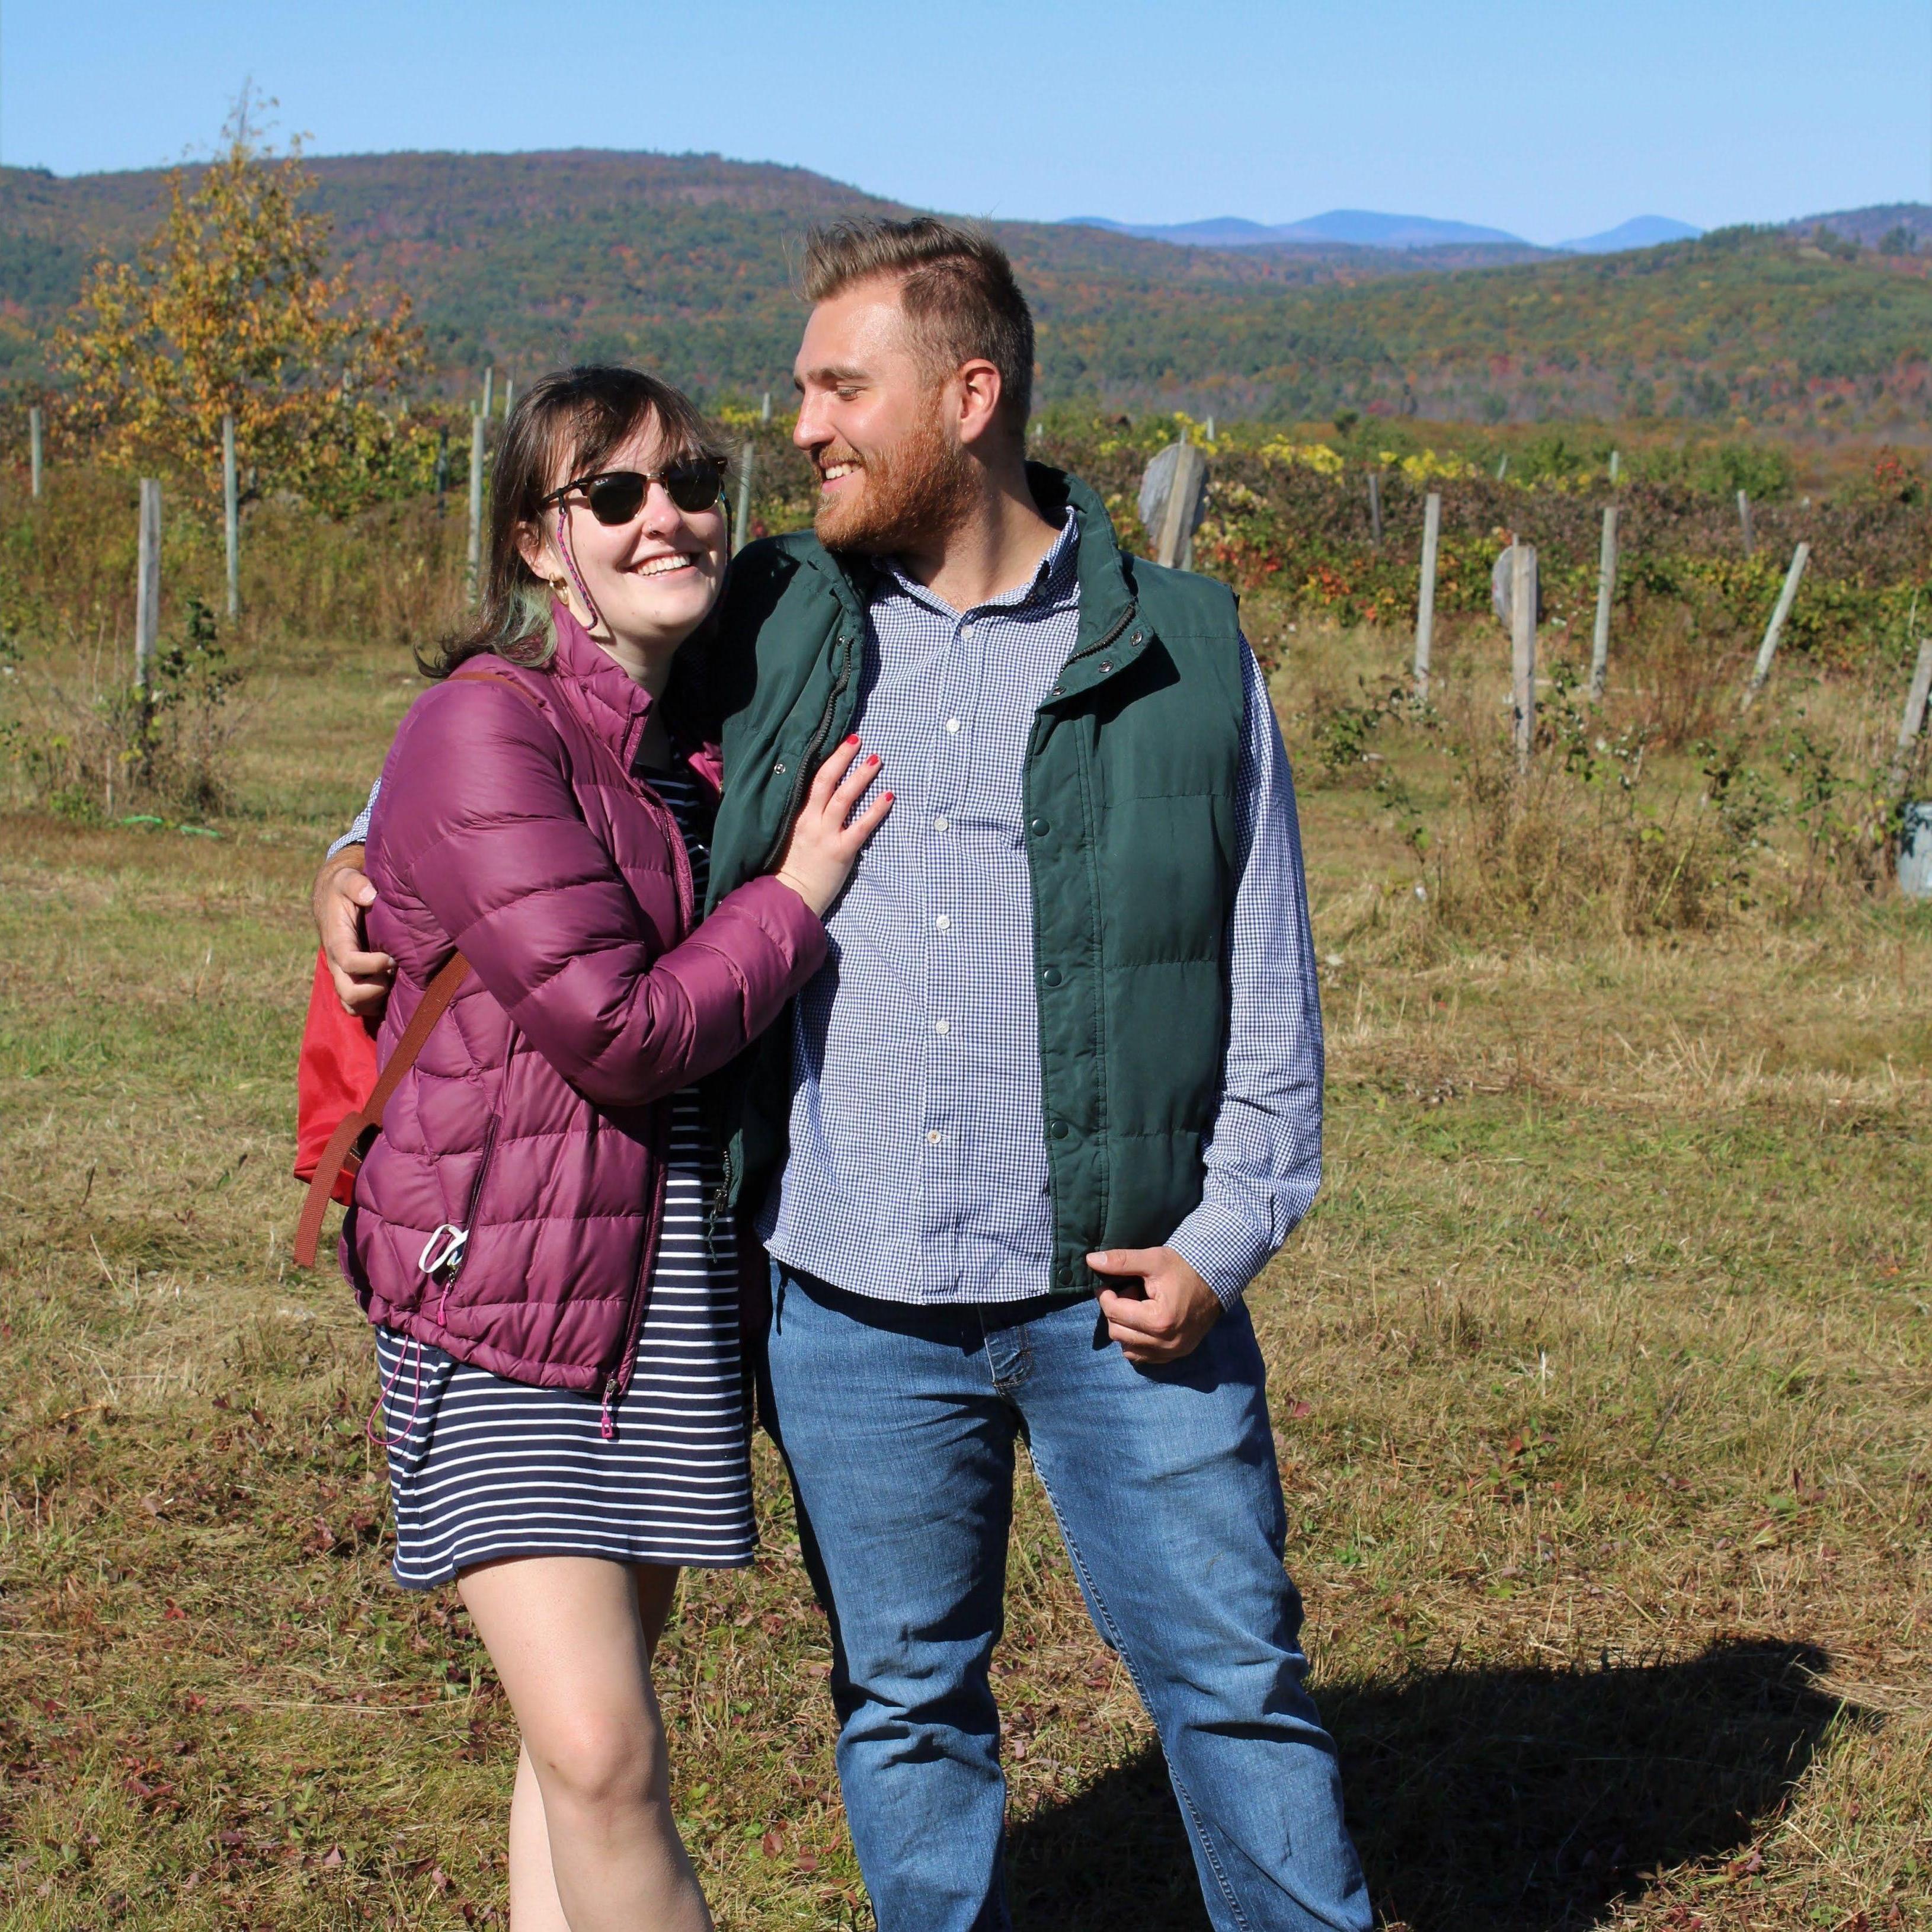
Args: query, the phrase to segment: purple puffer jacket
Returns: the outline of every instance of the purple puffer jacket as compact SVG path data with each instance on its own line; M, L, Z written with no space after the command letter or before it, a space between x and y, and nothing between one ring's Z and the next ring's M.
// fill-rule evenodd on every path
M365 862L380 897L368 914L368 939L398 964L378 1046L386 1059L430 979L458 947L474 969L388 1102L381 1132L358 1174L341 1246L344 1265L370 1318L518 1382L618 1395L627 1379L661 1220L670 1096L726 1064L778 1015L826 957L823 923L792 889L764 877L729 894L696 930L688 858L668 808L628 775L651 700L561 608L553 662L540 672L481 657L420 698L404 722L385 766ZM468 1231L453 1265L433 1268L461 1229ZM716 759L700 754L692 767L709 780Z

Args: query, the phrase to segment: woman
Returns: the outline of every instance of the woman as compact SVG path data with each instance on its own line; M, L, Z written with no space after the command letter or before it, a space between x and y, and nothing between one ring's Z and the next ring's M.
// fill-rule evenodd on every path
M665 1744L649 1669L681 1564L744 1564L753 1548L730 1217L708 1218L719 1174L692 1088L775 1020L826 955L823 918L891 799L858 809L878 768L850 740L820 771L775 874L742 886L699 924L717 758L695 734L676 654L712 611L728 563L721 456L685 398L635 371L589 368L545 378L519 400L496 459L488 586L480 621L427 668L440 680L405 720L388 760L369 831L370 939L398 962L382 1047L392 1049L428 982L458 948L473 969L390 1102L344 1232L344 1264L376 1329L402 1583L421 1588L454 1577L514 1708L524 1738L510 1822L512 1913L518 1932L686 1932L711 1923L669 1808Z

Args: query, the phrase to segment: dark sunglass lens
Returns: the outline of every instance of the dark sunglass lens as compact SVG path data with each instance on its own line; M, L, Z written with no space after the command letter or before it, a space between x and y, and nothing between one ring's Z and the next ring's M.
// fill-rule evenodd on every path
M586 495L589 506L598 523L610 526L622 525L634 518L644 501L648 485L646 478L636 472L616 472L597 479L587 487Z
M673 464L664 474L664 485L674 504L682 511L693 514L710 508L719 500L722 482L716 464L701 459L686 459Z

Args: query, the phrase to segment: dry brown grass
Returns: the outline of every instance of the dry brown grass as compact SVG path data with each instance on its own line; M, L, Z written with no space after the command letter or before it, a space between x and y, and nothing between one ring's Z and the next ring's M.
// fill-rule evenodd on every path
M1932 1096L1932 926L1924 910L1846 892L1819 913L1760 899L1704 928L1637 939L1587 921L1432 925L1385 798L1304 764L1304 805L1330 1031L1329 1178L1317 1213L1255 1292L1320 1694L1345 1756L1354 1816L1382 1914L1422 1932L1556 1932L1586 1926L1870 1929L1932 1924L1932 1606L1924 1553L1932 1516L1932 1218L1922 1185ZM415 683L396 646L262 643L251 673L259 708L219 841L17 815L0 821L0 1094L9 1154L0 1175L0 1923L28 1932L124 1925L275 1930L500 1923L512 1727L452 1598L404 1597L386 1580L384 1490L360 1432L374 1388L368 1335L339 1281L288 1270L290 1067L307 976L303 890L325 832L350 809ZM682 1814L722 1924L736 1931L868 1924L832 1774L824 1624L810 1606L774 1459L759 1454L766 1551L755 1569L689 1585L662 1660ZM1001 1686L1013 1772L1012 1870L1022 1925L1124 1932L1202 1924L1169 1799L1126 1679L1093 1636L1036 1486L1021 1496ZM1400 640L1296 638L1276 690L1295 716L1316 682L1387 667ZM1450 760L1391 727L1384 749L1427 809L1450 810Z

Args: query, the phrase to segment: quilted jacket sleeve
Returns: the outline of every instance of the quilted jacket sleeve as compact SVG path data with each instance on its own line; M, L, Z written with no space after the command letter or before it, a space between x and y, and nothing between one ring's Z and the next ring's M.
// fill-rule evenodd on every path
M375 834L382 869L421 902L520 1030L566 1079L598 1106L636 1106L674 1092L723 1066L775 1020L826 956L824 924L796 892L770 878L756 878L726 896L684 942L656 956L649 922L618 868L579 813L563 742L548 721L515 693L479 680L441 685L418 701L399 734L384 774Z

